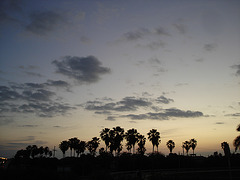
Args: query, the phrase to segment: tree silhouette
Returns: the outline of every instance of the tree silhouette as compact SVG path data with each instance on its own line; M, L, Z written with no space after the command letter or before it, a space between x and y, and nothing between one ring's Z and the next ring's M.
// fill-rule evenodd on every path
M171 154L172 152L172 151L175 147L175 142L174 144L173 140L169 140L166 144L168 148L170 151Z
M183 141L182 148L184 148L186 151L188 156L188 152L191 147L191 143L189 141L185 141L184 143Z
M97 149L100 143L100 139L96 137L93 137L91 141L88 141L87 145L87 149L88 149L91 155L95 155Z
M138 141L138 138L139 134L136 129L132 128L133 129L129 129L125 134L125 136L124 136L127 142L127 146L130 147L130 151L131 153L131 148L133 148L133 153L135 153L135 145Z
M235 146L235 151L237 151L237 149L240 149L240 136L238 136L234 139L233 144L234 148ZM240 124L239 124L236 130L240 132Z
M223 150L226 157L229 157L230 155L230 148L228 143L227 142L223 142L222 144L221 142L221 146Z
M72 156L72 150L74 150L74 156L75 158L75 153L76 147L80 140L78 138L74 137L75 138L70 138L69 141L69 147L71 151L71 158Z
M144 154L146 150L145 146L146 138L145 139L144 135L138 135L138 149L137 150L139 154L144 155Z
M160 138L160 133L155 129L150 130L148 133L147 133L149 141L151 141L153 146L153 154L154 152L154 146L156 146L157 147L157 151L158 153L158 146L161 141Z
M59 145L59 147L63 154L63 159L65 157L65 153L69 148L69 141L62 141Z
M193 151L193 155L194 153L194 151L197 145L197 141L195 139L191 139L190 141L190 145Z
M106 153L107 151L107 147L108 149L111 140L110 139L110 133L109 135L110 129L108 128L104 128L106 129L102 129L101 133L100 131L100 136L103 141L105 142L106 148Z
M85 141L79 141L79 142L76 147L77 158L78 156L79 158L79 155L83 154L86 148L86 144L87 145Z
M119 154L121 152L122 148L122 144L121 144L123 140L124 136L124 129L118 126L116 127L115 127L111 130L109 131L110 139L110 151L112 154L114 150L116 155L117 152Z

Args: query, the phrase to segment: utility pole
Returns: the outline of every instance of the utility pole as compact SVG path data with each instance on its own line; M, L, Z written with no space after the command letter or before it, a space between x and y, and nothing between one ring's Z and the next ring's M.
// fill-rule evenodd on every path
M53 154L53 159L55 156L55 152L58 150L56 150L54 145Z

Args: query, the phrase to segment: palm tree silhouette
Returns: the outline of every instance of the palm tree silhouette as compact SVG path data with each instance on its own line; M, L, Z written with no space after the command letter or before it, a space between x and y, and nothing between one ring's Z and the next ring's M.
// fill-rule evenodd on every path
M235 151L237 151L237 149L240 149L240 135L238 136L234 139L233 146L235 147ZM240 132L240 124L239 124L236 130Z
M161 141L160 138L160 133L155 129L153 129L148 132L150 133L147 133L149 141L151 141L153 146L153 154L154 152L154 146L156 146L157 147L157 151L158 153L158 146Z
M59 145L59 147L63 154L63 159L65 157L65 153L69 148L69 141L62 141Z
M137 150L139 154L143 155L144 154L146 150L145 146L146 138L145 139L144 135L138 135L138 141L139 139L138 144L138 149Z
M168 148L170 151L171 154L172 152L172 151L175 147L175 142L174 144L173 140L169 140L166 144Z
M194 151L197 145L197 142L194 138L190 140L190 145L193 151L193 155L194 155Z
M227 142L223 142L222 144L221 142L221 146L223 150L226 157L229 157L230 155L230 148L228 143Z
M103 141L105 142L106 147L106 151L107 153L107 149L109 145L111 140L110 139L110 133L109 135L110 129L108 128L104 128L106 129L102 129L101 133L100 131L100 136Z
M116 155L117 152L119 154L122 149L122 144L121 144L123 140L124 136L124 129L118 126L116 127L115 127L111 130L109 131L110 137L110 151L112 154L114 150Z
M83 154L86 148L86 142L84 141L79 141L79 142L76 147L77 158L78 156L79 158L79 155Z
M127 142L127 146L131 147L130 148L130 152L131 152L131 148L133 148L133 155L135 152L135 145L138 141L138 138L139 134L136 129L132 128L133 129L129 129L125 134L125 136L124 136Z
M93 137L91 141L88 141L87 146L88 151L89 149L90 154L94 156L98 147L100 143L100 139L96 137Z
M184 148L186 150L187 154L188 157L188 152L191 147L191 145L189 141L185 141L184 143L183 141L182 148Z
M72 150L74 150L74 156L75 158L75 153L76 147L80 140L78 138L74 137L75 138L70 138L69 141L69 145L71 152L71 158L72 156Z

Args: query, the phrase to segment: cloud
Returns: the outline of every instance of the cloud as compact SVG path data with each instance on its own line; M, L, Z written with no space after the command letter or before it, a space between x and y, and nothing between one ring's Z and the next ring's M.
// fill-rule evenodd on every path
M224 124L224 122L216 122L215 124L222 125L220 124Z
M239 117L240 115L240 113L234 113L232 114L227 114L224 116L228 116Z
M45 35L50 32L56 29L57 29L58 25L59 25L66 22L65 21L62 15L58 13L51 11L47 11L43 12L35 12L30 14L30 17L29 15L31 22L24 28L28 31L38 35Z
M78 57L74 56L74 57L69 56L65 56L62 61L54 60L52 63L57 67L57 71L56 72L77 80L80 83L94 83L99 81L100 80L100 76L104 74L110 73L110 68L102 67L100 62L96 57L92 56L82 57Z
M158 35L165 36L171 36L171 34L162 27L157 27L159 28L155 28L153 31L153 33Z
M236 76L240 76L240 63L239 65L235 65L231 66L231 68L236 69L237 69L236 74Z
M203 49L210 52L215 50L217 46L217 44L213 43L207 43L209 44L205 44L203 48L205 48Z
M130 97L126 97L121 100L122 101L107 103L105 103L97 101L88 101L85 105L85 109L87 110L96 111L96 113L101 114L106 114L111 111L117 111L121 112L128 111L135 111L140 107L147 107L151 106L152 103L147 100L148 99L142 98ZM100 111L102 112L99 112Z
M135 41L141 39L145 36L150 33L148 29L142 28L143 29L139 29L135 31L131 31L124 34L123 35L123 40L130 41Z
M158 103L169 104L170 102L174 102L174 100L169 98L163 97L165 96L161 96L157 98L156 101Z
M184 111L179 109L173 108L169 108L171 109L162 109L162 112L156 113L151 113L151 112L144 114L130 114L122 116L122 117L126 117L131 119L134 120L148 120L146 119L155 120L169 120L169 118L177 117L180 118L191 118L202 117L203 115L203 113L199 111L193 111L187 110L189 111Z
M20 125L17 127L28 127L29 128L38 127L38 125L31 125L25 124L27 125Z
M45 83L37 83L11 84L9 87L5 86L0 86L0 112L4 114L5 113L23 113L34 114L40 117L52 117L60 115L66 115L71 110L76 109L76 108L66 103L60 102L55 92L48 90L49 87L68 87L69 85L67 82L59 80L59 81L49 80ZM6 125L7 120L3 121Z
M176 24L173 24L173 25L180 34L185 34L186 32L186 26L183 24L178 24L180 23Z
M106 120L111 121L115 121L116 119L116 117L114 116L108 116L106 119Z

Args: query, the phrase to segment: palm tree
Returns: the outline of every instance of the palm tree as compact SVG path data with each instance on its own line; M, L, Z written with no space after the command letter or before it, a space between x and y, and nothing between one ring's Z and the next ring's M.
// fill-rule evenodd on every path
M168 148L170 151L171 154L172 152L172 151L175 147L175 142L174 144L173 140L169 140L166 144Z
M230 155L230 148L228 143L227 142L223 142L222 144L221 142L221 146L223 150L226 157L229 157Z
M233 146L235 147L235 151L237 151L237 149L240 149L240 136L238 136L234 139ZM240 132L240 124L239 124L236 130Z
M76 149L77 157L83 153L84 153L84 152L86 148L86 142L85 141L81 141L77 144Z
M188 156L188 152L191 147L191 145L189 141L184 141L186 142L183 142L182 149L183 147L186 151Z
M193 155L194 155L194 151L197 145L197 141L195 139L191 139L190 141L190 145L193 151Z
M101 133L100 131L100 136L103 141L105 142L106 147L106 151L107 153L107 149L110 143L110 133L109 135L110 129L108 128L104 128L106 129L102 129Z
M74 151L74 156L75 158L75 153L76 147L80 140L78 138L74 137L75 138L70 138L69 141L69 145L71 152L71 158L72 156L72 148Z
M115 127L111 130L109 131L110 139L110 143L109 148L110 146L110 151L112 154L114 150L115 151L115 155L117 151L118 153L119 154L122 149L122 144L121 144L123 140L124 136L124 129L118 126L116 127Z
M153 129L148 132L150 133L147 133L149 141L151 141L153 146L153 154L154 152L154 146L156 146L157 147L157 151L158 153L158 146L161 141L160 138L160 133L155 129Z
M91 141L88 141L87 146L88 149L91 155L95 155L97 149L100 143L100 139L96 137L93 137Z
M144 135L138 135L138 146L139 146L137 150L139 154L144 155L144 154L146 150L145 146L146 138L145 139Z
M69 148L69 141L62 141L59 145L59 147L63 154L63 159L65 157L65 153Z
M127 146L131 147L130 148L130 152L131 152L131 148L133 148L133 154L135 151L135 145L138 141L138 138L139 134L136 129L132 128L133 129L129 129L125 134L125 136L124 136L127 142Z

